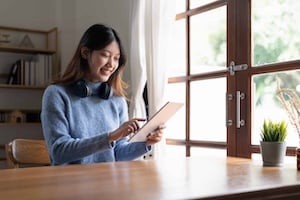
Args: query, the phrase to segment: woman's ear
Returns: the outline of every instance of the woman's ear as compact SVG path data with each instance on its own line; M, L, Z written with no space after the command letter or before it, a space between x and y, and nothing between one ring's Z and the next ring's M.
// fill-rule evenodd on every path
M81 56L85 59L87 59L89 51L90 50L86 47L82 47L81 50Z

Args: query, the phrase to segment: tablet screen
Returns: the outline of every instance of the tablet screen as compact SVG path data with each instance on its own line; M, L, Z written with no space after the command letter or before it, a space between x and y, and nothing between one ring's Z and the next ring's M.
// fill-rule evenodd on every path
M146 138L149 133L156 129L159 125L164 124L184 105L183 103L173 102L167 102L164 106L157 111L134 135L129 139L129 142L137 142L146 141Z

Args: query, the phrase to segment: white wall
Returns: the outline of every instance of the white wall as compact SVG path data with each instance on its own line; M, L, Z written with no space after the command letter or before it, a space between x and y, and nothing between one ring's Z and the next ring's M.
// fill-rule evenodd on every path
M91 25L95 23L104 23L111 26L117 30L124 44L126 52L129 52L129 25L130 9L129 5L130 0L66 0L61 0L60 16L59 25L61 32L61 50L62 48L61 56L62 66L65 67L66 66L76 47L80 38L85 30ZM128 79L128 70L126 70L125 75L126 79ZM73 4L68 2L73 2Z
M56 6L55 1L39 0L0 0L0 25L5 26L21 27L25 28L40 29L46 29L46 31L50 27L56 26Z
M59 31L59 55L60 65L63 71L74 53L74 52L80 38L86 28L95 23L105 23L115 28L119 33L124 45L127 55L129 52L129 30L130 4L131 0L0 0L0 25L4 26L8 26L37 29L48 29L57 26ZM129 70L130 69L126 69L124 76L125 81L130 81Z

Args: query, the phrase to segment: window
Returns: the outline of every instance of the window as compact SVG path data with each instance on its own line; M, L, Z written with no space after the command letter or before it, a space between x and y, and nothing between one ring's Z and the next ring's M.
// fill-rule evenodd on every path
M167 149L182 152L184 146L186 156L198 155L204 148L213 152L222 152L221 155L244 157L250 157L255 153L259 153L259 129L264 118L274 117L288 119L287 114L276 100L276 81L279 77L283 87L288 87L298 92L300 85L300 41L299 37L300 29L299 13L300 7L300 2L296 0L288 0L284 1L276 0L220 0L216 1L202 0L176 0L177 9L176 24L174 34L173 61L172 65L168 66L169 71L168 98L177 101L185 102L185 108L177 115L168 122L168 128L166 133L167 141ZM299 139L295 129L290 125L290 133L288 137L288 155L294 155ZM232 64L239 65L246 64L247 68L230 73L227 67Z

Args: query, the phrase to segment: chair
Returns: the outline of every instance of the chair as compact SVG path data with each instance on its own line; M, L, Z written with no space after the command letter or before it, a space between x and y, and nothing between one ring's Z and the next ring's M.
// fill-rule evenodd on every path
M50 165L50 159L46 143L44 140L25 139L15 139L9 143L5 145L5 149L8 167L9 168L31 167L38 166L45 166Z

